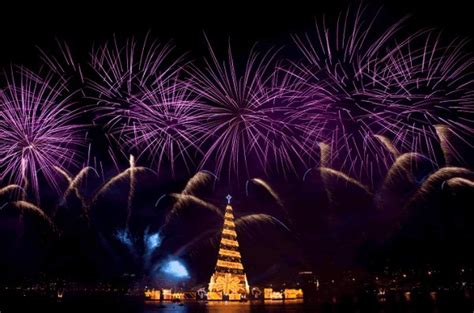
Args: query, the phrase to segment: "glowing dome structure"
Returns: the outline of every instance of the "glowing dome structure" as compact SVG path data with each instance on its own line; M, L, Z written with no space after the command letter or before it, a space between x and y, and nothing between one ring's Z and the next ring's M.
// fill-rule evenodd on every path
M247 297L249 293L249 287L241 259L235 226L233 210L230 204L231 196L228 194L227 199L228 203L226 207L219 251L215 271L211 277L209 285L208 300L240 300Z

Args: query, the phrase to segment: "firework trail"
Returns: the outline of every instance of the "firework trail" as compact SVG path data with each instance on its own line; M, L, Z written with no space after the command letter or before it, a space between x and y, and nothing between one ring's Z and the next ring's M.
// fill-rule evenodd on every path
M133 169L129 168L128 168L110 179L98 189L99 190L95 193L90 202L90 205L95 204L98 199L102 195L107 191L115 184L121 181L125 180L130 179L130 171L134 171L136 173L142 173L146 171L148 169L145 167L133 167Z
M113 185L121 181L129 179L129 191L127 199L127 214L125 224L128 230L131 215L133 195L135 191L135 177L136 173L143 173L148 169L145 167L139 167L135 166L134 160L133 156L130 156L129 163L130 163L130 167L108 180L103 186L99 188L92 198L88 205L89 207L96 203L100 196L110 189Z
M83 204L85 204L85 200L83 196L81 194L79 188L79 186L83 180L84 179L86 178L90 171L92 171L98 176L99 176L97 172L93 167L87 166L83 168L82 168L74 178L70 178L68 187L64 193L62 198L66 198L73 190L75 192L76 196L80 199Z
M255 184L264 188L272 197L279 206L283 208L284 206L278 194L267 182L262 179L258 178L253 178L246 182L251 182ZM247 189L247 193L248 195L248 191Z
M319 163L321 168L329 168L330 166L331 147L327 144L319 141L318 145L320 150L320 161ZM328 186L330 184L329 177L329 176L320 171L322 181L324 185L324 186ZM308 168L305 172L302 178L304 182L306 178L310 173L313 169L314 168ZM329 190L326 187L326 192L329 198L330 194Z
M90 171L92 171L98 176L99 176L96 170L92 167L86 166L79 171L74 177L70 176L65 170L58 167L54 167L58 173L64 176L64 177L68 182L68 186L64 192L62 196L61 203L64 203L69 195L73 192L77 198L81 201L81 205L84 215L88 220L89 216L88 212L89 208L88 204L85 198L81 193L79 189L79 186L81 183L87 176ZM56 215L57 211L56 210L53 214L54 217Z
M474 172L471 171L465 168L457 167L445 167L438 170L427 178L420 187L415 193L409 200L405 206L405 208L409 208L418 203L425 201L433 192L442 188L442 184L452 178L459 177L463 178L466 177L470 178L474 178Z
M331 157L331 147L330 145L323 142L319 142L321 143L318 143L320 150L320 168L329 168ZM330 185L330 175L326 174L325 172L320 170L320 173L321 179L324 185L329 202L333 202L333 195L328 186Z
M413 165L416 160L429 160L421 154L414 152L410 153L404 153L398 157L390 168L383 182L382 189L388 189L392 187L394 182L401 177L407 182L412 185L416 183L416 179L413 174Z
M187 253L190 248L193 248L194 245L203 243L203 239L208 238L210 237L210 241L212 244L213 240L218 240L220 236L221 232L221 230L217 228L214 229L209 229L205 231L194 237L194 238L177 249L172 255L176 257L180 257L186 253Z
M133 198L135 191L136 180L135 173L135 160L133 155L130 155L129 164L129 189L127 201L127 211L126 224L127 228L128 228L132 210Z
M42 209L35 205L31 203L26 201L20 200L21 201L17 201L11 202L12 205L19 209L23 212L24 210L29 211L36 214L36 215L40 217L45 221L46 221L52 230L56 230L54 224L50 218L46 215Z
M427 158L419 153L412 152L410 153L405 153L397 157L395 161L388 171L385 177L379 192L376 198L376 204L379 209L396 208L400 208L406 200L406 196L411 193L416 189L417 183L414 171L418 162L423 161L428 161L432 165L431 161Z
M196 189L202 186L208 185L214 176L212 176L209 172L205 171L198 171L194 176L189 179L181 193L181 194L188 195L194 195Z
M289 106L284 102L285 92L290 81L286 78L278 76L275 64L276 55L270 51L260 56L252 51L246 61L243 71L238 71L230 47L228 48L227 61L221 62L217 57L208 40L210 60L206 60L206 69L202 70L194 65L189 71L193 78L193 83L190 87L201 97L203 103L199 106L201 126L205 131L202 136L204 156L201 162L202 168L212 161L216 173L220 176L225 164L229 164L227 173L230 177L232 173L239 175L239 169L249 174L249 163L258 165L266 171L269 164L276 164L275 168L283 172L294 171L295 162L303 162L302 153L306 151L303 139L289 121L288 112Z
M217 207L209 202L203 200L193 195L189 195L173 193L169 195L176 199L179 205L174 205L170 213L166 216L166 220L165 225L169 224L172 218L178 214L186 205L197 205L201 207L205 208L214 213L218 216L223 217L222 211Z
M54 167L56 171L64 177L68 182L68 186L70 186L72 182L72 178L71 177L67 172L59 167ZM60 202L60 204L62 204L66 202L66 198L63 193L63 196ZM52 215L54 217L55 217L57 213L58 209L57 206Z
M156 200L155 205L155 207L158 207L159 203L166 197L168 196L167 194L163 194Z
M217 177L212 174L206 171L199 171L188 180L186 184L181 193L181 195L186 196L195 196L195 193L199 187L206 186L212 179L212 177ZM175 197L176 200L170 212L175 212L184 206L186 201L190 200L185 197ZM156 207L159 202L166 195L164 195L159 198L155 204Z
M474 181L467 179L459 177L455 177L448 180L446 182L449 187L454 188L466 187L472 189L474 189Z
M440 145L443 152L445 166L449 166L451 165L453 160L452 151L456 150L450 145L449 138L450 133L449 128L444 125L436 125L434 126L437 136L438 136Z
M50 74L42 78L22 68L18 72L12 71L10 75L5 75L7 86L0 95L0 132L2 136L0 143L0 178L31 189L34 195L35 203L39 202L38 172L42 174L53 188L59 191L55 175L55 166L60 167L67 164L78 165L76 160L78 155L77 149L82 145L83 141L81 135L84 126L74 123L83 110L75 109L75 103L70 101L71 94L63 96L66 90L61 82L55 82Z
M398 157L400 154L399 152L393 144L391 140L388 138L384 136L380 135L375 135L375 136L385 147L392 155L393 157L398 158Z
M20 186L15 184L11 184L4 187L0 188L0 196L4 196L4 195L16 190L18 190L23 194L25 193L24 189Z
M283 222L276 218L270 215L266 214L251 214L238 218L235 222L237 227L246 232L250 229L256 225L264 224L265 223L281 227L283 229L289 233L291 233L290 229ZM212 246L216 246L220 239L222 228L215 228L213 229L209 229L201 233L190 241L178 248L173 254L173 256L179 257L186 253L197 244L203 244L203 239L209 238L208 242Z
M320 167L329 167L330 162L331 146L325 143L321 142L318 144L320 148Z
M341 172L331 168L321 167L319 169L324 182L325 182L325 187L328 198L333 204L335 202L335 198L331 189L331 178L335 178L336 182L341 180L348 184L355 186L364 191L367 195L371 196L373 195L368 186L365 185L359 181Z
M22 187L25 191L23 194L24 196L22 200L25 200L26 198L26 191L29 185L29 180L26 173L27 173L27 159L24 157L22 157L21 162L21 167L20 165L21 171L21 177L20 181L24 182L23 183L23 187Z
M255 224L268 223L282 227L285 230L289 233L292 233L290 229L281 221L275 217L272 216L267 214L251 214L239 218L235 220L236 227L246 230L249 227Z
M70 184L72 180L71 176L63 169L62 169L59 167L54 167L57 172L64 176L64 177L68 182L68 184Z

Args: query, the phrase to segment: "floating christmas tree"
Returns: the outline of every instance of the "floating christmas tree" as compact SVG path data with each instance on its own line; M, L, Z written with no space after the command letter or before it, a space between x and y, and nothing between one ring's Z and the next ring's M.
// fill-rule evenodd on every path
M208 300L240 300L247 297L249 290L247 279L241 259L235 226L233 211L230 202L232 197L228 195L223 227L217 261L215 271L211 277L209 287Z

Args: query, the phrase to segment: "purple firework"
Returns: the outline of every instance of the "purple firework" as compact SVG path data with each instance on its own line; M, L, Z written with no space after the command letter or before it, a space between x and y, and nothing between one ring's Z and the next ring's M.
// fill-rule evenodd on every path
M192 115L194 101L184 87L179 78L183 66L182 57L174 59L170 56L173 49L171 45L163 45L150 39L147 35L141 42L131 38L121 43L116 38L91 52L91 66L97 78L88 80L88 85L99 105L99 117L104 120L110 139L118 143L122 153L126 155L132 152L140 156L146 154L160 169L166 158L169 162L171 170L174 174L176 158L181 158L187 167L191 159L189 155L191 146L195 146L194 126L191 125L195 119ZM108 149L113 159L115 158L113 151Z
M79 89L83 88L84 83L84 79L82 67L80 63L76 61L70 48L67 43L62 41L56 40L57 47L54 53L41 49L39 49L41 59L43 62L52 73L54 73L68 85L79 85Z
M63 82L53 80L51 74L43 78L22 68L18 71L13 71L5 76L7 85L0 94L0 131L2 139L0 143L0 162L1 178L28 188L33 191L35 199L39 202L38 177L40 172L52 186L57 189L55 167L62 167L69 164L76 164L77 150L83 142L81 134L83 129L82 125L76 123L80 110L75 108L75 103L70 100L71 94L67 94Z
M455 39L445 45L438 34L431 32L424 32L411 38L406 45L400 47L395 53L391 54L387 63L387 68L391 71L384 79L385 90L376 98L384 108L387 123L383 132L392 139L394 145L407 152L413 151L426 154L434 161L439 160L439 151L441 147L446 158L447 149L459 162L463 160L449 139L458 139L462 142L473 144L468 142L474 130L474 59L472 54L464 52L467 40ZM440 141L445 142L446 146L440 147ZM444 130L440 135L439 130Z
M138 97L143 89L150 89L155 87L176 74L180 69L181 58L173 60L170 55L173 49L171 45L163 45L149 39L147 35L142 42L132 39L125 40L123 43L115 38L111 41L92 50L90 66L95 74L95 78L88 80L88 86L95 93L95 97L106 105L121 106L128 107L128 100L134 97Z
M386 67L393 64L387 61L405 42L392 45L392 40L399 31L402 21L395 23L377 35L374 25L377 21L377 15L367 19L366 7L360 6L353 12L349 10L339 16L334 23L327 23L325 19L316 23L316 40L309 36L294 36L294 41L304 57L302 61L294 64L293 74L302 81L297 113L293 115L294 122L303 126L308 131L307 136L317 142L328 144L330 149L329 166L338 167L348 174L371 181L378 174L383 174L392 160L387 150L377 137L391 122L386 115L386 108L379 100L386 91L385 77L390 76L391 71Z
M287 91L291 85L287 76L278 74L275 62L276 54L270 51L262 55L251 52L241 72L237 67L229 45L227 60L221 63L208 41L210 53L210 60L206 60L206 68L202 70L194 66L190 71L194 82L192 86L195 91L201 98L203 103L199 108L200 122L205 131L201 139L203 147L204 155L201 166L206 167L211 166L216 173L221 173L224 168L228 169L228 175L244 170L248 175L250 165L266 170L272 165L280 171L294 171L296 162L304 160L302 154L305 150L304 141L299 136L296 128L289 121L289 107L285 99Z
M147 156L155 163L158 170L163 167L165 159L173 174L175 170L175 163L179 158L187 168L192 162L191 153L198 151L196 134L198 130L195 113L196 101L187 90L186 83L181 80L182 65L181 58L174 60L170 57L172 47L168 45L162 45L146 37L142 44L133 39L127 40L122 46L116 39L93 51L91 65L99 79L89 82L90 89L95 93L100 106L100 117L106 119L105 126L114 141L119 143L122 152L126 154L133 152L139 156Z
M199 121L199 117L196 113L197 101L191 94L185 83L180 81L176 77L155 86L152 90L143 88L140 92L141 96L128 99L128 108L125 109L118 107L106 114L110 119L106 125L112 135L121 146L123 150L134 150L139 157L143 155L148 156L155 165L159 171L165 160L174 174L176 160L182 161L189 171L196 153L199 149L197 143L201 128Z

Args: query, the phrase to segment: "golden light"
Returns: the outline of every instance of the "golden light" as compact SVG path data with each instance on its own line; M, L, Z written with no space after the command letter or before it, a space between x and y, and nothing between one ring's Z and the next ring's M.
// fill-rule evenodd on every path
M235 228L233 209L230 205L231 196L227 195L228 204L225 213L223 227L221 235L220 247L218 254L215 271L211 277L208 288L208 300L222 300L226 298L229 300L241 300L241 298L246 298L249 292L249 288L243 265L241 261L241 255L238 249L239 245Z

